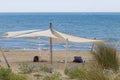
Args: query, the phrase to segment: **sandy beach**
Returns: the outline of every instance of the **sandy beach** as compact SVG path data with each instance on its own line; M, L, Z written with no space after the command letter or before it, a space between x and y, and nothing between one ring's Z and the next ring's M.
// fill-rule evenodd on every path
M21 64L26 63L30 65L34 65L35 67L39 67L43 65L45 65L49 67L51 66L50 61L50 51L48 50L42 50L42 58L38 59L40 60L44 60L47 62L40 62L42 61L37 62L33 62L33 60L34 56L38 56L40 55L38 50L8 50L7 49L3 50L4 53L8 61L8 62L10 65L11 70L15 73L18 73L19 75L20 69L19 71L20 65ZM69 50L67 51L68 59L67 67L78 66L84 67L90 63L93 61L94 61L93 55L92 55L91 51L74 50L73 50ZM66 52L66 50L54 50L53 53L53 70L59 72L62 76L62 80L73 80L71 79L67 76L64 73L65 66L64 62L60 62L64 60L65 60ZM75 56L80 56L84 59L82 60L85 60L85 63L77 63L73 63L74 57ZM0 51L0 65L7 68L7 65ZM33 76L34 74L33 72L32 74L28 74L27 76L27 80L38 80ZM85 64L85 66L83 65ZM40 80L42 80L41 78Z
M17 69L19 68L19 64L24 62L32 64L37 64L44 65L42 64L50 65L50 54L49 50L42 50L42 60L46 60L48 62L33 62L33 60L34 56L38 56L40 55L38 50L3 50L6 57L9 63L12 70L16 73L20 70ZM84 51L74 50L71 50L67 51L68 58L68 62L67 66L73 66L71 65L75 63L71 62L74 60L74 56L81 56L86 63L91 60L92 60L92 53L91 55L90 51ZM65 60L66 52L65 50L54 50L53 53L53 66L55 70L63 70L64 68L64 63L60 62L61 61ZM1 60L0 65L6 67L7 67L7 66L3 57L0 51L0 62Z

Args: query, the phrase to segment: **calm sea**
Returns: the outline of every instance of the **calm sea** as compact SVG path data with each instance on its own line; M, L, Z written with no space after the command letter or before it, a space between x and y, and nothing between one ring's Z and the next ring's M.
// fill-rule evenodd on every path
M44 30L49 28L49 23L52 22L53 24L53 29L55 29L59 31L74 35L87 38L92 38L96 37L96 39L98 39L110 41L116 43L119 41L120 37L120 13L0 13L0 34L3 34L4 32L13 31L27 30L38 29ZM43 49L49 49L49 42L46 41L42 39L36 39L18 38L15 39L11 38L0 38L0 45L2 48L17 49L38 49L39 47L39 46ZM91 45L90 43L69 43L69 48L72 49L90 49ZM65 49L65 43L54 43L53 45L53 49Z

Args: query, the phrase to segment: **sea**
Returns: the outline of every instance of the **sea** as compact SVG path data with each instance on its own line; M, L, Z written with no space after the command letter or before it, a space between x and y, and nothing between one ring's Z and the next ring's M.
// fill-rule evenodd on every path
M44 37L36 38L6 38L1 35L5 33L6 32L14 31L31 30L35 29L44 30L49 29L49 26L51 22L53 25L53 29L57 30L61 32L77 36L81 37L86 38L94 39L95 38L99 40L103 40L117 46L117 49L120 49L119 47L120 37L120 13L118 12L65 12L45 12L47 13L41 12L43 13L0 13L0 47L6 49L30 49L28 50L37 49L49 49L49 42L44 39ZM92 46L92 43L77 43L69 42L69 48L67 49L76 50L90 50ZM65 48L66 43L62 42L57 42L59 43L53 43L53 49L56 50L64 50Z

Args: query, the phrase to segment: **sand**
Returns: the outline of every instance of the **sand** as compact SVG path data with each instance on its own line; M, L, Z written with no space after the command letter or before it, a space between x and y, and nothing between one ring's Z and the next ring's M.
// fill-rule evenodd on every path
M42 57L41 59L46 61L48 62L33 62L34 55L35 56L40 56L39 51L37 50L3 50L6 57L10 65L10 69L11 68L13 72L18 73L19 71L19 67L20 67L19 65L24 62L26 63L38 65L40 66L41 65L46 65L50 66L51 65L50 62L50 51L48 50L42 50ZM81 56L85 62L86 63L92 60L93 60L91 52L89 51L73 50L69 50L68 52L67 50L68 60L67 67L69 67L75 65L83 65L79 63L76 63L78 64L72 62L74 58L74 56ZM58 71L62 73L64 75L63 73L65 65L64 67L64 63L61 62L65 60L66 52L65 50L54 50L53 53L53 66L54 70ZM4 67L8 67L7 66L3 57L0 51L0 65Z

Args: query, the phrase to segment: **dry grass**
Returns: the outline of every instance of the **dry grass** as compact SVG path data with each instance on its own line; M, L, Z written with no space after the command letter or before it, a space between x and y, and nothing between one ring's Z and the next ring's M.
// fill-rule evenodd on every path
M103 44L101 45L97 45L97 47L96 47L94 52L93 53L94 56L97 62L97 63L101 65L103 69L111 69L115 71L118 71L119 67L119 61L117 51L113 46Z

